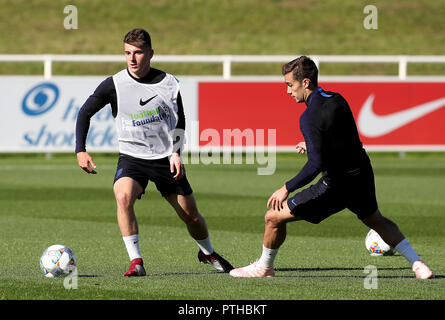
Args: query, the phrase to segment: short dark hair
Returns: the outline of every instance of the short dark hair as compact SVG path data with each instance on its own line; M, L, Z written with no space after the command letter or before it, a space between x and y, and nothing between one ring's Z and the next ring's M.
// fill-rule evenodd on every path
M292 71L293 79L296 80L301 81L305 78L310 79L312 84L316 87L318 86L318 69L316 65L313 60L306 56L301 56L287 63L282 66L282 74L284 75Z
M124 43L127 43L133 45L137 47L147 47L151 49L152 47L150 34L145 30L141 28L135 28L127 33L124 38Z

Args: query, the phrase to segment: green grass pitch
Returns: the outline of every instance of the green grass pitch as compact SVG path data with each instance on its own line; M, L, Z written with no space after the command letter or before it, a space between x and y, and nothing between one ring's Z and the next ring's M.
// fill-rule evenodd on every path
M335 215L318 225L312 225L304 221L288 224L288 236L277 257L275 278L261 279L235 279L197 261L197 246L189 236L183 224L151 183L143 199L137 202L136 211L140 227L141 247L148 276L141 278L126 278L122 276L128 267L128 257L117 226L114 198L111 187L116 165L116 155L95 155L99 175L87 175L77 165L74 155L56 155L51 159L33 155L1 155L0 160L0 258L0 300L46 299L92 300L139 299L168 300L369 300L404 300L409 299L436 300L445 298L445 257L443 253L445 218L443 214L445 207L445 155L440 153L418 154L408 153L404 158L394 154L371 154L376 177L377 194L381 211L389 218L396 222L413 246L436 274L436 278L428 281L416 280L406 260L400 255L388 257L371 257L364 248L364 239L368 230L353 214L346 210ZM194 190L200 212L206 218L214 248L237 267L245 265L260 257L266 202L271 193L299 170L305 162L305 156L293 154L278 154L276 174L259 177L256 165L213 165L187 164L187 173ZM77 255L79 276L76 290L65 290L62 278L48 279L44 277L39 268L39 258L45 248L56 243L68 245ZM369 265L376 266L378 274L377 289L365 289L366 275L364 268Z

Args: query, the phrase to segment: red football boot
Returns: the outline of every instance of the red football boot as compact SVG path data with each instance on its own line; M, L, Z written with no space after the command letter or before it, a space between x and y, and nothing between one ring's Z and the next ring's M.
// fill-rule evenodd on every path
M128 271L123 275L128 277L135 276L146 276L146 274L145 270L143 266L143 262L142 258L137 258L132 260Z

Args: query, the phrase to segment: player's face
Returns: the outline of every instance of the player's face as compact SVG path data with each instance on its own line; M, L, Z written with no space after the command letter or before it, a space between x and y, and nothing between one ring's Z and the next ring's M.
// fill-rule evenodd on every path
M305 81L300 81L293 79L293 77L292 72L290 72L284 75L284 79L287 86L287 94L291 95L296 101L298 103L304 102L305 100L304 94L305 88Z
M153 56L153 49L146 47L137 47L127 43L124 43L124 49L127 65L131 74L139 78L143 77L148 73L150 65L150 61Z

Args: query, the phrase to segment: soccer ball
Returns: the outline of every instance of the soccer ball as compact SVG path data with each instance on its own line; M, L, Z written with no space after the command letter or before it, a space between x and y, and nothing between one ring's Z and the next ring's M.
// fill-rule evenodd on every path
M393 249L386 243L384 241L377 232L372 229L367 233L367 234L365 242L366 247L372 256L393 255L394 253Z
M64 276L74 271L77 263L76 257L73 251L69 247L62 245L57 244L49 247L44 251L40 259L40 267L45 276L45 277L52 278L58 276Z

